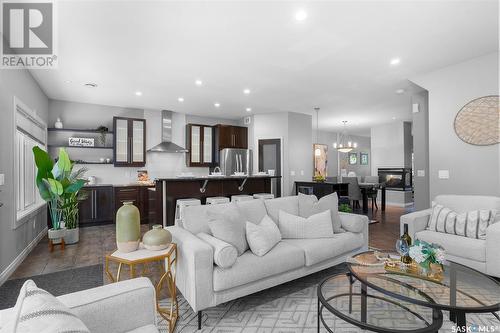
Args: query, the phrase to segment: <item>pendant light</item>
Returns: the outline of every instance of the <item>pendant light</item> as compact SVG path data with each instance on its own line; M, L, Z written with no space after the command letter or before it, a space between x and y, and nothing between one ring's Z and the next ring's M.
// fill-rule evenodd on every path
M337 142L333 143L333 147L339 151L345 153L347 153L351 151L356 148L357 148L357 143L352 141L347 132L347 121L343 121L343 131L340 136L338 143Z
M314 109L316 112L316 143L318 143L318 133L319 113L320 108L318 107L314 107ZM316 157L321 156L321 150L319 147L315 149L314 153Z

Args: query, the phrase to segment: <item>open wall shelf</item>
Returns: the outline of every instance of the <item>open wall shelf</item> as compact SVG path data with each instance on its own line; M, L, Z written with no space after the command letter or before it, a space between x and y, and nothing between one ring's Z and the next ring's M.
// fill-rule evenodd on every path
M63 129L55 128L48 128L47 130L50 132L75 132L86 133L99 134L103 133L112 135L115 133L112 131L103 132L93 129L81 129L61 128Z

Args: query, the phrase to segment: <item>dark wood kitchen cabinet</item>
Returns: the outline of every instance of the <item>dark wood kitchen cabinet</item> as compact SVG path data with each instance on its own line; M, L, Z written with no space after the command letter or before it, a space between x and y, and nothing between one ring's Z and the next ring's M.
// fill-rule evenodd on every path
M88 195L87 199L79 203L79 219L80 227L112 222L114 217L113 190L113 186L86 186L84 189Z
M114 166L125 166L140 167L145 166L146 160L146 120L135 118L113 117L114 137L114 144L113 148Z
M132 202L139 210L141 218L141 223L148 223L149 217L149 207L148 186L120 186L114 188L114 202L115 216L117 210L122 206L124 202Z
M186 124L186 138L187 148L189 151L186 155L186 164L190 167L208 167L213 165L214 159L214 129L212 126L196 124Z
M226 148L233 148L248 149L248 128L246 127L219 124L215 126L215 146L217 151Z

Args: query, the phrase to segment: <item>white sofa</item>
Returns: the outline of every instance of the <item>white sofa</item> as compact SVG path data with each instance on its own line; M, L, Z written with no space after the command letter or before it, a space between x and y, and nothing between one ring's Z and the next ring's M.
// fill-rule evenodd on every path
M149 279L144 277L124 281L61 296L57 297L60 301L71 309L83 322L92 333L121 333L125 332L134 333L159 333L156 324L156 309L155 290ZM0 331L12 313L12 308L8 309L0 310Z
M240 256L232 267L224 269L214 265L213 250L209 244L196 236L200 232L209 232L207 210L222 212L230 205L237 205L241 213L248 221L258 224L267 213L276 223L279 209L298 216L298 197L292 196L263 201L258 199L234 203L215 205L192 206L185 209L183 219L178 225L166 228L171 232L178 247L178 257L176 283L178 288L195 312L197 312L200 326L201 311L225 302L269 288L324 269L345 262L347 257L368 249L368 220L367 216L340 213L343 228L349 230L359 230L359 232L336 233L333 238L311 239L284 239L265 255L260 257L249 251Z
M432 212L432 208L400 216L400 222L401 234L403 231L403 225L408 224L409 234L413 240L417 239L432 243L440 244L445 250L447 259L467 266L492 276L500 277L500 222L490 225L487 230L486 240L469 238L460 236L432 231L426 229ZM500 202L500 197L459 195L439 195L434 199L434 203L442 205L458 213L481 209L495 209L500 213ZM500 220L500 214L496 218L496 222Z

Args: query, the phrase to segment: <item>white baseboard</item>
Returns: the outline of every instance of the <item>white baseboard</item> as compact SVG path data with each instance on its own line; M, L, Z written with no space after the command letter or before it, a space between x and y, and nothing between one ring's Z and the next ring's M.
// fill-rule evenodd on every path
M0 286L11 276L18 267L24 260L32 250L40 241L47 233L48 228L46 226L28 245L15 259L4 271L0 273Z
M397 207L406 208L410 207L414 205L414 202L403 203L397 202L386 202L386 206L393 206ZM376 203L380 204L382 203L378 202Z

